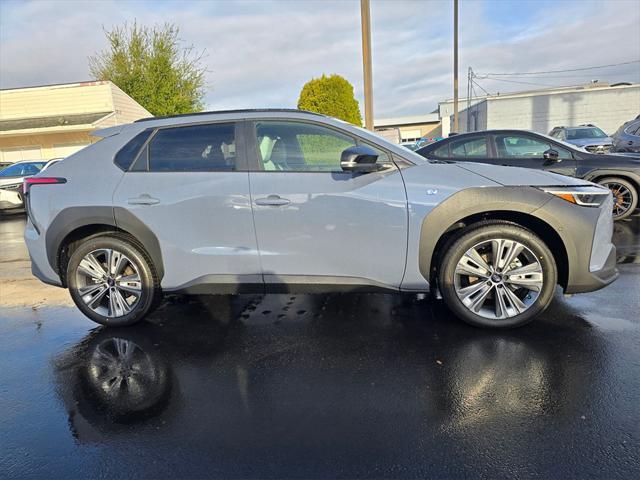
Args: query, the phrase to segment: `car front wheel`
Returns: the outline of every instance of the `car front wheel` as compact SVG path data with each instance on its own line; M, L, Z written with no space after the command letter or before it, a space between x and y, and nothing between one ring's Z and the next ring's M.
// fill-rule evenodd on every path
M552 300L557 280L557 269L552 255L545 243L532 232L519 226L505 222L496 222L468 228L449 244L439 269L438 277L440 290L447 305L459 318L475 326L498 328L509 328L523 325L531 321L546 308Z
M116 235L101 235L85 239L73 252L67 265L67 283L72 298L79 309L89 318L102 325L117 326L131 325L142 319L152 307L159 294L159 284L152 264L143 249L128 237Z

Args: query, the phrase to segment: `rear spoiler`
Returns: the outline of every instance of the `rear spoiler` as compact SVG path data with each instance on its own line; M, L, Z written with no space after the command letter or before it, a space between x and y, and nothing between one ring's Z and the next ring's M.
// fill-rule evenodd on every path
M126 125L119 125L121 126L116 126L97 130L90 132L91 137L92 136L104 138L116 135L120 133L124 127Z

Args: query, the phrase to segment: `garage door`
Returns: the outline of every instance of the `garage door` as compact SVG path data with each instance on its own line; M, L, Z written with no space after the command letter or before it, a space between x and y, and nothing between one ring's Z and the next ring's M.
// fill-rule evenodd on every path
M53 158L65 158L80 150L90 144L86 143L68 143L64 144L53 144Z
M0 150L0 160L4 163L11 163L24 160L36 160L42 158L41 146L27 146L25 147L20 147L5 149Z

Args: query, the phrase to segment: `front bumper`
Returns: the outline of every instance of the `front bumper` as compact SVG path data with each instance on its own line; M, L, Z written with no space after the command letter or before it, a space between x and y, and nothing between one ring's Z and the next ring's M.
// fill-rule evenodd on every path
M589 292L601 289L608 285L617 279L619 274L616 264L616 259L617 255L615 246L611 245L610 252L603 267L600 270L592 271L580 269L574 267L574 272L572 280L567 286L565 293L569 294Z
M616 249L612 242L613 229L612 210L612 196L600 208L591 208L578 206L557 198L551 200L536 212L537 216L553 226L564 244L567 256L567 270L563 285L565 293L570 294L594 291L600 289L613 282L619 275L616 265Z

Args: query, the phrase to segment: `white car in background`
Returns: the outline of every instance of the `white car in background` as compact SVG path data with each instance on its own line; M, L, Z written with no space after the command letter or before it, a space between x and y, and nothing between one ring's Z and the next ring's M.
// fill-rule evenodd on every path
M49 160L27 160L14 163L0 170L0 214L5 213L15 213L24 211L24 206L22 190L23 180L44 170L51 165L63 160L60 158Z

